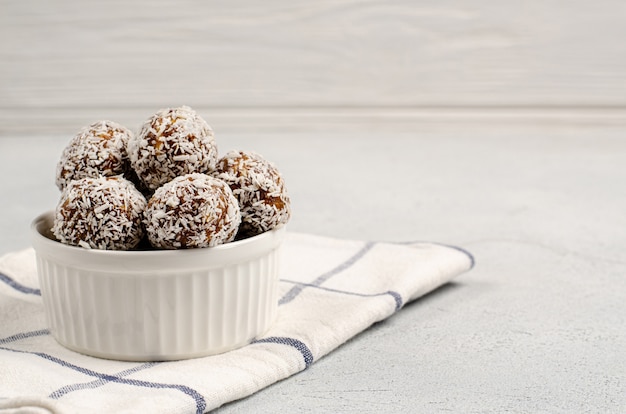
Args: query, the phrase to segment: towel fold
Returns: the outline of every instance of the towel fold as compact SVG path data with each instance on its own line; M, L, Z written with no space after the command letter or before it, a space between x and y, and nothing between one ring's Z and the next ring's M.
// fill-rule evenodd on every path
M8 254L0 258L0 413L117 413L130 412L171 413L202 413L247 396L305 369L355 335L398 311L407 303L439 287L472 267L474 262L470 254L459 248L432 243L399 244L336 239L289 232L281 251L279 316L270 331L245 347L219 355L182 361L138 363L107 360L90 357L65 349L54 340L47 329L37 278L34 250L30 249Z

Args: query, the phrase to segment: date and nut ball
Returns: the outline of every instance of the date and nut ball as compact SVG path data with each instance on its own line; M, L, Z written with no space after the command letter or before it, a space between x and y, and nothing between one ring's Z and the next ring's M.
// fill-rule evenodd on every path
M91 177L125 175L129 170L129 162L126 150L127 143L133 136L132 132L123 126L111 121L104 120L92 124L84 128L76 135L71 140L65 148L57 165L56 176L56 185L62 191L71 180Z
M177 177L192 173L208 173L214 169L217 159L217 150L212 129L194 110L186 106L164 109L157 112L144 123L139 133L128 142L128 150L131 166L141 182L148 190L153 191Z
M241 216L238 202L228 185L220 179L201 173L193 173L178 177L158 188L149 200L144 215L145 230L150 244L154 247L162 249L172 249L206 247L210 247L231 241L235 238L241 221Z
M227 182L238 200L241 211L242 220L240 232L242 237L250 237L270 230L288 221L291 215L290 199L286 191L284 182L277 168L271 163L255 152L249 151L230 151L218 160L217 167L213 175Z
M131 182L121 176L109 177L85 178L70 181L62 192L60 200L55 212L54 223L52 231L56 238L63 243L80 247L108 250L129 250L135 248L143 237L142 217L146 204L146 199Z

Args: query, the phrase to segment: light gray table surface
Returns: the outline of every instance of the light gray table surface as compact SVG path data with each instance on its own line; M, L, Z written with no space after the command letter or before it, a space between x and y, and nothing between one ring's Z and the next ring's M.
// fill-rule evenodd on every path
M394 241L425 240L457 245L469 250L476 257L476 267L453 282L412 303L391 318L369 329L305 370L250 397L217 409L220 414L244 412L586 412L626 412L626 141L623 127L606 125L544 126L504 125L493 127L426 128L414 133L369 133L223 134L217 137L220 150L235 148L255 149L276 163L283 173L292 198L294 215L288 230L345 238ZM54 169L60 152L70 137L37 135L0 137L0 169L2 202L0 206L0 254L30 246L29 223L37 214L54 207L59 193L54 184Z

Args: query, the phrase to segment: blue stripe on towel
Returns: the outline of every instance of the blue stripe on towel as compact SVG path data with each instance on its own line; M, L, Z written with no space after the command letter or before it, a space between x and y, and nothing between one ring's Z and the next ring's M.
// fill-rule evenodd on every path
M312 286L318 286L320 285L335 275L349 268L361 259L376 243L374 242L367 242L358 252L348 259L329 271L321 275L309 284L296 285L285 294L279 301L279 305L285 304L291 301L297 297L305 287Z
M386 291L386 292L370 294L354 292L331 288L319 286L310 283L306 283L285 279L280 279L281 282L289 283L293 284L297 286L306 287L322 290L329 292L337 293L351 296L366 297L376 297L389 295L394 299L395 303L395 311L401 309L404 303L402 298L400 294L394 291Z
M23 285L17 282L8 276L0 272L0 282L3 282L14 289L20 292L27 294L32 294L40 296L41 294L40 289L31 288Z
M49 395L50 398L57 399L71 392L87 389L93 389L104 385L110 382L107 378L103 377L93 381L82 383L78 383L65 386L55 391ZM117 373L112 376L121 378L151 367L158 364L158 362L148 362Z
M168 384L152 382L140 380L122 378L118 376L100 373L83 367L78 366L48 354L37 352L33 352L0 347L0 350L10 351L18 353L35 355L62 366L105 381L140 387L155 389L170 389L177 390L193 398L196 404L196 414L202 414L206 407L206 402L203 396L197 391L187 386L176 384Z
M458 251L464 254L469 257L470 263L470 270L474 268L476 263L475 256L467 250L458 246L454 245L447 244L435 242L419 241L407 241L403 242L391 242L394 244L401 245L405 245L409 246L413 244L429 244L436 245L453 249Z
M388 291L384 293L387 294L393 297L396 303L395 311L397 312L397 311L401 309L404 303L402 298L400 294L394 291Z
M301 353L305 363L305 369L309 367L314 361L313 355L311 351L306 344L296 339L287 337L268 337L253 341L252 343L271 343L285 345L293 347Z
M6 338L0 338L0 345L3 345L12 342L33 337L47 335L50 333L48 329L43 329L41 330L19 333Z
M473 269L476 263L475 258L472 253L471 253L467 250L458 246L440 243L434 243L432 244L437 244L441 246L447 247L458 251L467 255L470 261L470 269Z

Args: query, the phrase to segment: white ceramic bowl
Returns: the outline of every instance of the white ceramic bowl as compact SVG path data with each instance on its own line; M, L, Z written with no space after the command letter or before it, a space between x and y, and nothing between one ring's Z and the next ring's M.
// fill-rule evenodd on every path
M32 224L33 242L36 253L39 280L49 329L56 340L67 348L89 355L111 359L140 361L175 360L216 354L242 346L269 329L277 314L278 255L286 229L282 227L254 237L209 248L177 250L107 251L68 246L55 240L50 231L53 223L53 212L37 217Z

